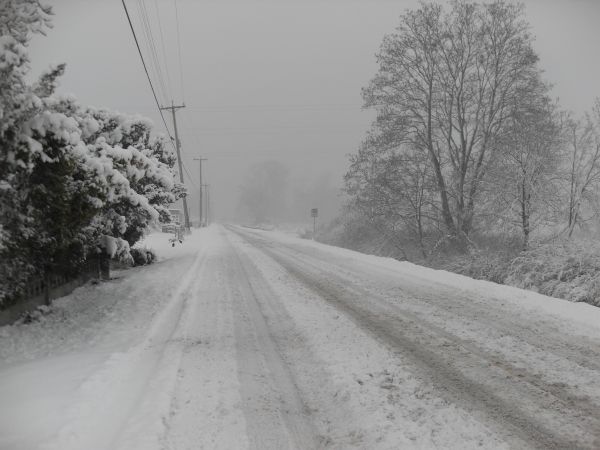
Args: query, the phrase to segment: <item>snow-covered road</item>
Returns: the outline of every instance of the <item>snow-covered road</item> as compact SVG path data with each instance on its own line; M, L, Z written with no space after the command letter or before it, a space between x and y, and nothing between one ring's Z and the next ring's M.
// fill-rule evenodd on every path
M179 248L166 247L166 235L151 235L147 243L157 248L163 259L155 265L124 271L114 280L84 287L57 302L53 312L38 323L0 328L0 449L274 449L349 448L372 449L423 448L600 448L600 309L382 258L365 255L275 233L236 227L213 226L196 232Z

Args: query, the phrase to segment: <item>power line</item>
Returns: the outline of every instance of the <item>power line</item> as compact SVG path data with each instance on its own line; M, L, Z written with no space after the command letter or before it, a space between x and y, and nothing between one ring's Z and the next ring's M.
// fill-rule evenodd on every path
M166 98L169 95L170 79L166 54L164 35L162 31L162 23L160 19L160 13L158 7L157 1L155 0L155 9L159 26L162 50L163 49L162 58L155 41L153 32L152 31L152 24L144 0L138 0L138 8L141 18L141 22L146 40L147 48L154 66L156 70L156 74L159 80L159 86L162 86L163 93ZM163 62L169 85L165 87L161 61ZM163 109L159 106L159 112Z
M154 4L158 22L160 39L161 41L162 54L164 59L165 65L165 70L167 78L167 82L170 89L173 87L170 76L169 71L169 67L167 55L165 47L165 43L159 9L158 4L158 0L154 0Z
M145 47L145 54L150 55L148 66L151 73L153 70L153 75L157 75L156 62L152 57L151 48L150 49L149 39L147 35L147 29L144 25L142 12L141 7L140 0L137 0L136 4L139 20L139 28L141 31L140 41ZM156 86L158 97L162 100L164 96L164 92L165 91L161 92L161 86L160 82L157 82Z
M184 88L183 76L182 61L181 55L180 32L179 17L178 15L177 0L174 0L174 4L176 21L177 36L178 54L179 65L180 79L181 90L182 100L183 101L185 97Z
M175 146L173 143L171 134L165 119L152 82L142 52L134 29L132 23L127 7L124 0L122 2L135 43L143 66L154 98L161 118L166 130L169 137L169 141L175 150ZM197 188L186 166L181 159L182 166L184 170L187 174L192 185Z
M198 189L198 187L194 181L194 180L192 176L184 163L183 165L182 163L184 171L187 175L191 184L197 189ZM182 154L187 156L184 150L183 151L183 147L180 147L180 151ZM182 161L183 163L183 158Z
M185 173L186 173L191 184L197 189L198 189L198 185L194 182L192 177L190 173L185 165L186 164L183 164L183 168Z
M228 104L222 105L211 105L195 107L190 107L191 110L202 112L227 112L251 110L273 110L275 111L288 110L292 111L297 110L301 111L306 110L310 111L315 110L331 110L344 109L359 110L363 107L359 104Z
M171 138L171 135L162 111L160 108L160 104L157 97L156 92L152 83L139 43L126 5L125 0L122 0L122 4L124 8L128 21L139 55L145 71L148 81L160 115L168 135ZM171 145L173 145L172 141L170 138Z
M157 51L151 24L145 3L143 0L138 0L138 8L140 12L141 21L144 33L146 37L147 47L154 65L159 84L162 88L164 100L167 101L170 96L162 74L162 67Z
M230 130L225 129L205 130L207 131L199 130L192 133L190 135L207 136L226 136L230 137L235 136L274 136L297 135L301 133L307 133L312 136L323 135L345 135L356 130L356 127L344 129L330 129L308 128L304 129L298 128L281 128L273 127L270 129L266 129Z
M308 104L304 105L300 104L252 104L240 105L228 104L218 105L199 106L189 106L185 107L191 112L204 113L220 113L224 112L229 113L253 111L276 112L274 113L284 112L321 111L325 112L329 110L348 110L360 112L362 107L360 104ZM130 107L140 109L147 108L143 105L131 105L125 104L121 107Z
M184 125L186 130L186 134L190 135L193 139L196 146L199 150L201 146L198 138L197 134L190 131L194 128L190 119L187 115L187 112L184 112L183 116L185 124Z
M173 139L165 119L153 84L137 38L125 0L121 0L137 49L157 107L171 144L176 149ZM166 92L164 88L164 81L161 76L160 68L156 54L156 48L153 40L149 22L146 14L144 14L140 8L142 19L142 25L149 27L143 31L145 31L147 39L149 38L151 42L149 46L150 52L153 59L159 80L159 84L162 80L163 85L163 91ZM181 158L180 159L181 165L184 171L188 176L190 183L196 188L198 188L193 179L189 171ZM143 2L140 2L144 10L145 12L145 6L143 6ZM144 23L144 16L146 16L145 21ZM182 74L180 79L183 80Z

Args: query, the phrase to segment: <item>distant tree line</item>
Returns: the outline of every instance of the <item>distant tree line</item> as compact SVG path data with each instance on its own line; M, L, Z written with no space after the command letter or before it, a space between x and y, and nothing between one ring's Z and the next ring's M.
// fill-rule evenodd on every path
M315 207L320 209L321 218L330 218L336 215L339 209L339 186L332 184L332 178L329 173L325 172L310 177L303 173L294 172L278 160L265 160L249 166L240 182L236 219L248 225L306 224L311 221L310 210Z
M0 4L0 305L15 299L32 276L44 276L49 273L76 274L84 260L101 252L120 259L130 259L130 247L141 238L148 225L162 217L168 221L167 206L183 194L183 187L174 182L173 170L175 157L163 136L153 135L151 122L143 117L126 115L106 110L82 106L72 97L55 93L59 77L64 73L64 64L53 67L32 84L25 81L29 70L28 43L33 34L42 33L51 26L51 9L36 0L10 0Z
M586 116L578 118L562 110L552 98L550 86L543 79L522 5L500 0L485 4L459 0L445 8L436 3L426 3L402 15L396 32L385 37L377 57L379 70L363 92L365 107L376 109L376 119L357 153L352 155L344 183L351 212L386 233L417 244L419 255L426 258L442 246L467 251L475 234L496 233L519 237L523 250L530 246L532 235L561 234L568 236L594 222L600 211L600 101Z

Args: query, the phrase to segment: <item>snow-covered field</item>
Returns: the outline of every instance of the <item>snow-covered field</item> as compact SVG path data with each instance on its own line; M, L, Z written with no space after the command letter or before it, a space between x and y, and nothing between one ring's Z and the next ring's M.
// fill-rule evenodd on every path
M598 448L600 440L600 308L548 298L538 294L298 239L281 233L215 225L195 232L181 245L170 247L167 234L153 233L143 244L158 251L158 264L117 272L111 281L87 285L56 301L51 312L36 323L0 327L0 449L228 449L337 448L384 449L407 448Z

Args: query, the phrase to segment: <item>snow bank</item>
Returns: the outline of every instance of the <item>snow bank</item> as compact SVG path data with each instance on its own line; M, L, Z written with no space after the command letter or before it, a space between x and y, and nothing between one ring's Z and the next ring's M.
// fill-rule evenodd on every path
M41 317L37 322L0 327L0 449L27 450L35 448L112 448L110 444L104 445L108 435L121 425L118 420L129 412L123 405L133 404L146 376L155 372L157 346L163 346L183 301L181 286L194 266L199 251L211 241L209 230L194 230L193 234L174 247L169 244L169 234L155 233L147 236L143 243L158 252L159 261L152 265L116 271L113 279L97 284L87 284L54 302L50 313ZM158 390L152 402L153 409L143 408L145 416L139 421L153 420L153 426L169 399ZM165 373L157 374L157 383L172 384L177 364L164 363ZM92 425L93 418L104 413L110 417L98 427ZM168 358L176 358L176 352L170 352Z
M577 303L540 294L535 292L482 280L477 280L461 275L442 270L433 269L411 263L388 258L360 253L355 251L294 237L281 232L253 230L253 232L268 235L280 241L315 249L360 263L395 273L401 276L407 276L422 280L427 283L434 283L478 294L483 298L491 298L495 302L504 302L525 311L536 311L577 322L582 325L594 328L596 334L600 327L600 308L584 303Z

